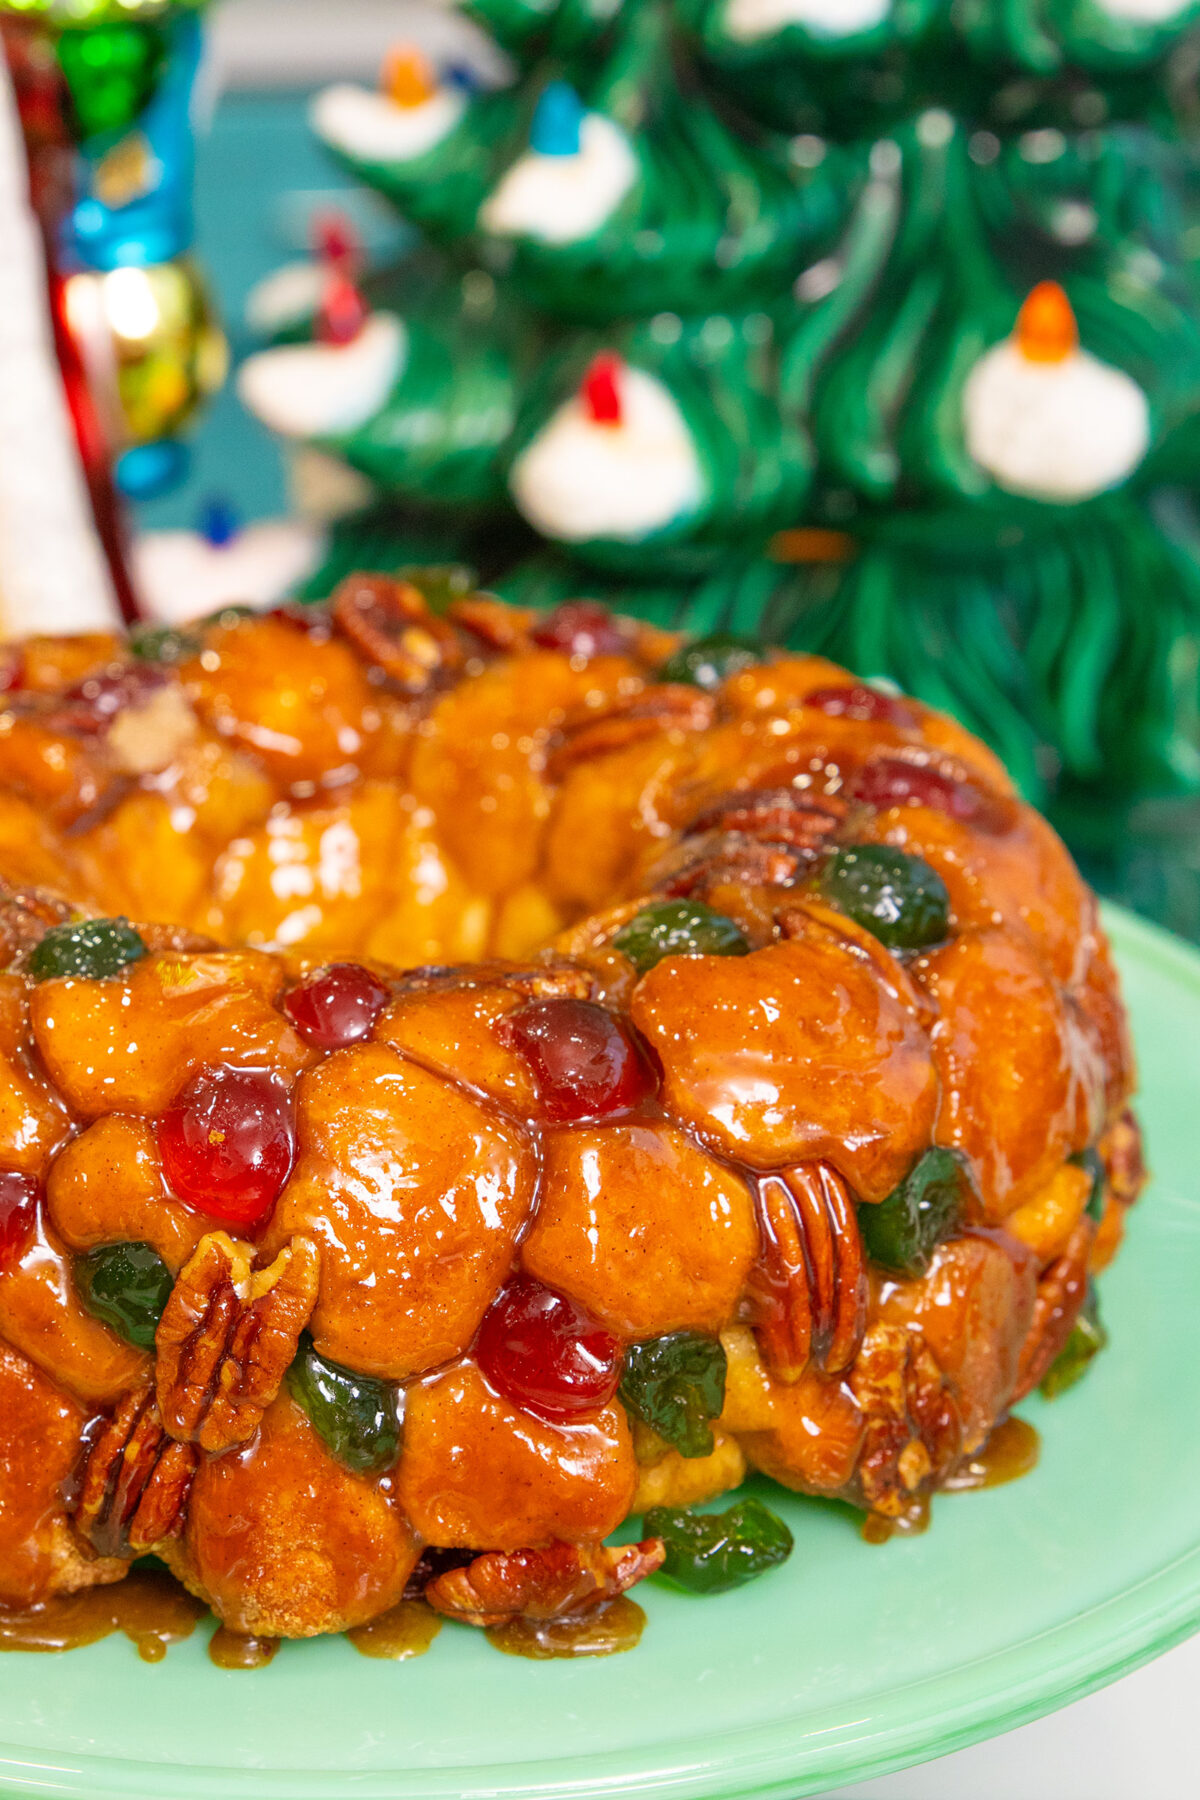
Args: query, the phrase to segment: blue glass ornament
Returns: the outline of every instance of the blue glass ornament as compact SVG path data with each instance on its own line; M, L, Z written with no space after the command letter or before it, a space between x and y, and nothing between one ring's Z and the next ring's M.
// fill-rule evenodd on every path
M135 500L147 500L155 498L176 486L185 479L190 463L190 454L186 446L174 439L160 439L129 448L117 461L114 473L117 486L126 497Z
M553 80L541 93L532 118L529 143L532 150L547 156L573 156L580 152L581 130L585 109L577 93L567 82Z
M201 28L195 15L183 15L170 26L165 66L152 98L130 130L86 140L78 156L78 201L64 222L61 248L64 267L105 270L169 261L186 250L192 235L192 191L193 145L190 114L192 90L201 50Z

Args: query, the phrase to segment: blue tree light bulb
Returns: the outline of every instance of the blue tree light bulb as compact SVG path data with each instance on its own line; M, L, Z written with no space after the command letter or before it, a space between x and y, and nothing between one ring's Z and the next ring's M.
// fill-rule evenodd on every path
M200 535L214 548L223 548L236 539L240 532L240 519L236 509L228 497L222 494L214 494L207 497L200 507L197 522Z
M533 151L550 156L570 156L579 154L581 127L586 111L576 91L565 81L553 81L541 92L532 120L529 143Z

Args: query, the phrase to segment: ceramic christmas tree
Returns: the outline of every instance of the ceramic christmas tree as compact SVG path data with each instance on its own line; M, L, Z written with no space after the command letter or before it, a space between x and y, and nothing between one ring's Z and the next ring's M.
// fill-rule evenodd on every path
M511 58L511 79L497 85L398 46L374 91L339 84L317 99L313 125L334 155L417 224L439 260L365 279L338 257L296 287L279 343L245 365L243 397L282 436L336 455L372 482L399 522L398 559L414 525L483 554L483 575L515 596L549 602L586 591L695 630L742 629L829 651L870 676L891 676L993 737L1032 791L1060 781L1137 789L1200 784L1195 718L1200 597L1187 494L1200 466L1200 307L1184 145L1172 111L1173 82L1193 49L1194 0L605 0L474 0L465 8ZM490 526L515 514L547 546L508 565L488 548Z

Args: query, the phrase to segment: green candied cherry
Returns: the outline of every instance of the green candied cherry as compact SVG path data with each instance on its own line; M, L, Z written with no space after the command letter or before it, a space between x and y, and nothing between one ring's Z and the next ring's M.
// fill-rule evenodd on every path
M125 918L87 920L51 927L30 955L29 972L37 982L58 977L99 978L111 976L147 955L147 947L141 936Z
M960 1153L937 1146L926 1152L896 1189L883 1202L859 1206L858 1219L864 1246L871 1260L899 1274L916 1278L927 1271L937 1246L952 1234L963 1218L973 1189L967 1163Z
M709 1455L715 1446L710 1422L720 1415L725 1401L726 1355L718 1338L691 1331L681 1331L630 1345L627 1349L618 1395L627 1408L686 1458Z
M76 1256L73 1275L84 1307L132 1345L147 1350L153 1350L156 1330L174 1285L171 1272L158 1254L145 1242L125 1242L102 1246Z
M667 1551L660 1574L683 1589L700 1594L717 1594L740 1586L788 1560L795 1542L786 1524L760 1500L749 1496L721 1513L699 1514L668 1508L653 1508L644 1515L645 1536L662 1538Z
M1094 1148L1088 1148L1070 1157L1070 1162L1084 1170L1091 1180L1091 1189L1085 1211L1094 1222L1099 1223L1103 1216L1107 1195L1107 1172L1100 1156Z
M1097 1295L1094 1287L1089 1287L1085 1302L1066 1343L1041 1382L1041 1392L1048 1399L1055 1398L1076 1384L1086 1372L1095 1357L1108 1344L1108 1334L1100 1318Z
M699 901L687 900L669 900L654 903L640 910L613 938L613 945L632 962L639 975L643 975L664 957L671 955L745 955L751 946L735 922Z
M828 899L890 949L904 951L922 950L945 941L949 934L949 894L939 874L922 859L886 845L858 844L835 850L820 873L819 886Z
M289 1390L333 1455L355 1473L376 1473L394 1464L399 1453L400 1427L395 1388L376 1378L358 1374L319 1355L306 1332L288 1374Z
M396 580L410 584L417 589L435 614L443 615L454 602L468 597L478 591L474 571L466 565L449 563L428 565L406 565L396 570Z
M659 682L694 685L706 691L715 691L730 676L763 661L763 647L752 639L731 634L718 633L695 640L679 650L657 671Z
M129 647L133 656L145 663L166 666L173 665L199 653L203 647L201 638L194 633L169 626L147 626L134 630L129 641Z

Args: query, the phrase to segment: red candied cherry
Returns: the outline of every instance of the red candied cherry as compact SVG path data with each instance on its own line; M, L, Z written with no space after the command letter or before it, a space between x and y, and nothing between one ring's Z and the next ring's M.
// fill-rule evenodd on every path
M531 630L532 641L541 647L560 650L571 656L589 658L604 655L619 655L629 652L628 637L607 607L597 602L580 600L564 603L543 617Z
M39 1186L33 1177L16 1171L0 1169L0 1271L15 1265L23 1252L35 1225Z
M283 1003L283 1011L302 1036L310 1043L323 1050L333 1050L353 1044L367 1037L377 1018L390 999L389 988L367 969L354 963L334 963L312 973L288 993Z
M614 1397L621 1374L621 1347L618 1340L598 1324L571 1299L521 1275L501 1290L485 1316L475 1344L475 1358L486 1379L501 1396L527 1411L555 1420L602 1406Z
M912 711L903 701L864 684L854 684L845 686L828 686L814 690L805 696L804 704L832 717L842 717L857 721L890 723L901 728L910 728L916 723Z
M853 780L851 797L879 809L909 804L924 806L965 822L977 821L986 809L986 800L976 789L930 766L912 763L898 758L879 758L867 763Z
M158 1122L157 1136L165 1177L176 1197L187 1206L236 1226L255 1226L272 1208L291 1170L296 1147L290 1097L278 1077L266 1070L217 1065L202 1067L186 1085Z
M656 1090L657 1080L647 1054L636 1041L629 1027L600 1004L563 996L530 1002L501 1022L500 1035L523 1056L533 1075L545 1115L556 1121L576 1121L608 1117L630 1111Z

